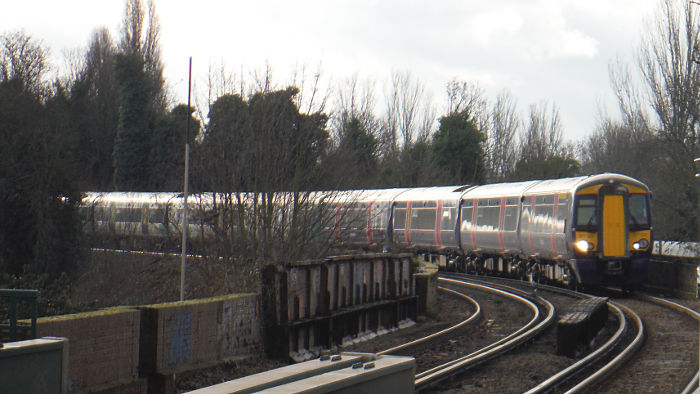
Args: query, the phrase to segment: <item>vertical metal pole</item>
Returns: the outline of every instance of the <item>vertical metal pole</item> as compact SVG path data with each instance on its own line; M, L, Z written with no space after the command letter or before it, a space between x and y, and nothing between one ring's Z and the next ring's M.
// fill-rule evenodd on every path
M36 337L38 308L37 302L38 292L31 298L31 339L35 339Z
M12 342L16 341L17 337L17 304L18 296L14 295L10 295L9 318L9 341Z
M189 138L190 116L191 79L192 59L190 56L189 60L188 93L187 117L185 143L185 158L184 181L184 202L182 232L183 236L182 243L181 269L180 286L180 301L184 301L185 287L186 255L187 251L188 218L188 203L189 161Z

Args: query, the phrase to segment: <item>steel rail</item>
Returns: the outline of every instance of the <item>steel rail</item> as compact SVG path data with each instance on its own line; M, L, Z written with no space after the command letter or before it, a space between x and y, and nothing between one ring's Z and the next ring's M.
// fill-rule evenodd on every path
M596 383L601 379L618 368L635 352L642 346L644 338L644 328L642 320L635 312L628 308L608 300L608 305L620 316L625 320L623 310L629 315L633 317L638 333L633 342L616 357L598 371L582 381L568 392L574 393L585 389ZM517 280L505 278L498 278L499 280L516 281L524 285L578 297L593 297L592 295L578 292L568 289L539 284L535 285ZM553 384L552 387L556 386L575 374L578 371L566 371L585 360L588 366L605 354L598 354L598 349L595 352L566 369L547 379L547 381L560 375L562 379L559 383ZM616 333L603 347L608 347L613 338L620 332L620 327ZM563 376L565 371L570 375L566 378ZM614 345L609 348L607 352L611 352ZM544 389L536 392L543 392L548 390ZM680 309L685 307L676 304ZM532 389L531 390L537 389L539 385ZM580 370L586 366L580 366Z
M533 318L524 326L507 336L493 343L470 354L448 362L428 370L422 372L416 375L416 378L419 378L458 362L464 359L476 356L509 341L513 338L533 327L538 323L540 316L540 310L535 304L523 297L512 294L502 290L483 285L473 284L459 280L438 278L440 280L446 281L455 284L479 288L482 290L489 291L522 302L530 308L533 312Z
M645 331L643 321L635 311L623 305L608 301L608 304L615 306L623 310L627 314L631 316L637 327L637 334L633 341L621 352L614 358L604 366L594 373L589 376L567 391L565 393L579 393L589 389L595 384L599 382L608 375L624 364L643 344L645 336Z
M412 348L426 343L437 338L450 334L466 326L480 318L482 313L479 303L471 297L467 295L451 289L442 287L438 287L438 290L444 291L469 300L475 307L475 312L468 318L457 324L437 332L410 342L406 343L378 352L377 355L385 355L394 354L401 351L405 351Z
M622 310L615 305L610 305L617 315L620 323L616 332L606 343L582 359L547 379L541 383L527 391L526 394L542 393L548 391L561 384L603 356L611 352L621 339L624 334L627 330L627 321Z
M542 331L552 323L555 315L554 306L548 301L540 297L535 297L548 311L547 316L540 321L540 309L531 301L521 296L492 287L445 278L438 278L442 281L477 288L518 300L529 306L534 312L534 317L527 325L514 333L492 344L473 353L416 375L415 386L417 390L425 388L447 378L452 375L461 372L506 352L530 339Z
M700 323L700 313L688 307L666 299L643 294L637 294L636 297L647 301L662 305L688 315ZM696 392L700 390L700 366L698 371L688 383L681 393L686 394Z

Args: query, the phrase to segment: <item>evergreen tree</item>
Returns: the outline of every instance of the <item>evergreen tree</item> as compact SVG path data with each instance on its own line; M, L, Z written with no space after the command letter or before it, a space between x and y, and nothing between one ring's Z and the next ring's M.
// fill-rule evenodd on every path
M334 167L338 177L342 179L343 187L351 189L354 188L368 188L374 185L378 170L378 157L379 142L377 138L368 132L358 118L352 117L344 126L341 132L341 140L338 147L332 156L334 158L332 166Z
M0 137L3 142L0 146L0 220L3 224L0 228L0 271L11 274L20 274L25 266L29 266L34 273L49 275L49 279L54 279L62 272L70 272L79 256L80 224L77 209L80 199L80 194L75 186L75 176L66 148L67 103L62 91L46 101L35 92L30 91L21 79L4 80L0 79Z
M114 165L114 185L117 190L128 190L133 191L146 190L150 188L148 183L150 177L149 164L150 144L152 136L151 123L152 115L149 103L149 80L144 70L141 58L135 55L127 55L121 54L116 56L115 65L115 72L120 91L119 121L113 155Z
M186 104L177 105L169 114L157 120L151 143L151 179L149 183L153 190L164 191L174 191L182 189L183 183L185 139L187 123L187 116L190 116L190 124L189 143L192 145L199 130L199 122L192 117L192 110L188 111Z
M81 164L82 172L80 182L86 190L113 190L113 151L119 119L119 93L114 77L114 58L116 50L107 29L102 29L94 33L84 58L84 63L70 87L70 107L73 139L71 149L76 160Z
M433 138L432 145L432 157L441 173L437 176L448 184L474 184L483 183L485 177L483 144L485 140L485 136L477 127L466 110L440 117L440 126Z

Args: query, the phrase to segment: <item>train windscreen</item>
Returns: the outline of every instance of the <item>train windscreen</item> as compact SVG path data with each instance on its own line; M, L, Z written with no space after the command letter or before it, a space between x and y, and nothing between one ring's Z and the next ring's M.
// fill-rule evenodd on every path
M578 198L576 206L576 227L582 227L593 226L597 225L597 202L595 196L584 196Z
M649 226L648 207L647 196L644 194L632 194L629 198L629 224L632 228L637 229L646 228Z

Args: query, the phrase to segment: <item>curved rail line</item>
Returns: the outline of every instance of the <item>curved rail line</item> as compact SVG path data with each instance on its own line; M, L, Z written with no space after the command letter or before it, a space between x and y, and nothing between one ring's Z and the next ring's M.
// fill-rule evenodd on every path
M623 365L634 353L640 349L644 341L645 331L643 322L637 313L631 309L623 305L608 301L609 305L619 308L632 317L637 327L637 334L632 342L608 363L572 388L567 391L567 393L578 393L591 388L594 385Z
M469 300L475 307L475 312L470 317L455 325L429 335L404 344L399 345L389 349L378 352L377 355L386 355L409 351L421 345L424 345L429 342L443 336L451 334L459 330L481 318L481 308L479 303L471 297L467 295L451 289L442 287L438 287L438 290L450 293Z
M608 305L616 314L620 323L616 332L608 341L595 351L579 361L547 379L535 387L528 391L528 393L538 393L545 392L563 383L604 356L611 353L620 341L628 327L624 313L631 316L637 331L637 335L632 342L608 363L570 389L566 393L575 393L588 389L618 368L622 366L643 344L645 332L643 322L637 313L625 306L616 303L608 300ZM562 288L539 284L533 284L519 280L506 278L496 278L501 281L516 282L521 285L539 288L549 291L576 297L594 297L591 295Z
M548 301L540 297L533 297L547 312L546 317L542 318L540 308L532 301L524 296L502 290L492 286L488 286L467 282L463 280L458 280L441 277L439 281L480 289L520 301L529 307L533 312L533 318L524 327L494 343L470 354L420 373L416 375L415 386L416 390L424 389L454 375L504 353L523 343L543 331L553 322L555 314L554 306ZM521 290L517 293L527 294Z
M549 391L558 386L603 356L607 354L619 343L627 329L627 321L621 309L613 304L613 309L617 316L620 323L616 332L606 343L582 359L549 378L526 392L528 394L541 393Z
M642 294L637 294L636 297L646 301L656 303L686 314L700 323L700 313L688 307L666 299L658 297ZM689 382L681 393L684 394L696 392L700 386L700 365L699 370Z

